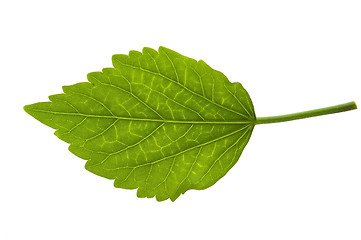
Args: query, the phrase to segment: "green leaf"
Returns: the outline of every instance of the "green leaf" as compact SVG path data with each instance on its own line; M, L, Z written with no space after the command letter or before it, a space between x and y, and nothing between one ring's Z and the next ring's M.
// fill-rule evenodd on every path
M55 129L55 136L70 144L69 151L86 160L85 168L91 172L109 179L115 179L113 186L128 189L138 189L137 193L138 197L155 197L159 202L169 198L173 201L190 189L204 189L214 184L228 172L237 161L250 138L256 119L251 99L240 83L231 83L222 73L211 68L204 62L186 57L161 46L158 51L145 47L142 52L130 51L129 55L114 55L112 59L114 68L106 68L99 72L88 73L88 81L63 87L63 94L49 96L50 102L42 102L24 106L25 111L41 122Z

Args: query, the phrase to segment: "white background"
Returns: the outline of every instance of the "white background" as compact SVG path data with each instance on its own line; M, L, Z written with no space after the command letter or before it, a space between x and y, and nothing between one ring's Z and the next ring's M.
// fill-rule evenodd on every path
M0 2L1 129L0 204L0 239L243 239L247 240L336 239L361 240L361 234L361 110L284 123L256 126L250 141L239 161L224 178L207 190L187 192L174 202L168 201L158 202L154 199L137 199L135 190L116 189L110 181L87 172L83 167L86 162L69 153L66 144L53 135L54 131L27 115L22 109L24 105L47 100L47 96L61 92L61 86L86 81L86 73L111 67L111 55L149 47L165 46L192 58L205 60L211 67L221 71L232 81L240 81L251 95L257 116L278 115L333 105L354 100L361 105L361 4L360 0L244 1L105 1L8 1Z

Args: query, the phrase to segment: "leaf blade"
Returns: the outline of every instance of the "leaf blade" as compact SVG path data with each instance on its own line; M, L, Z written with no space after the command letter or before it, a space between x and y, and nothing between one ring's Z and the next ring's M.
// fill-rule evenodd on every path
M250 137L254 126L255 116L251 99L240 83L230 83L223 74L209 67L206 63L186 57L161 46L158 52L149 48L144 48L142 53L133 51L126 55L116 55L112 57L114 68L88 74L88 82L63 87L64 94L53 95L49 97L51 102L31 104L24 107L25 111L43 123L55 129L56 136L70 144L69 151L86 160L86 169L98 175L115 180L113 186L130 189L138 188L137 196L142 197L155 197L159 202L169 198L173 201L189 189L204 189L212 185L227 173L237 161Z

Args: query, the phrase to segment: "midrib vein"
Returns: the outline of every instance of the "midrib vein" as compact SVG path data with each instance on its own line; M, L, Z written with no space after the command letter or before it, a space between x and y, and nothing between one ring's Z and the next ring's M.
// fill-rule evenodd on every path
M162 119L144 118L124 117L120 116L108 115L95 115L80 113L74 113L62 112L52 111L37 109L27 109L30 111L47 113L52 114L62 115L75 116L79 116L91 118L99 118L112 119L116 119L132 121L156 122L166 123L183 124L227 124L225 125L234 124L249 124L253 122L251 121L203 121L181 120L174 120Z

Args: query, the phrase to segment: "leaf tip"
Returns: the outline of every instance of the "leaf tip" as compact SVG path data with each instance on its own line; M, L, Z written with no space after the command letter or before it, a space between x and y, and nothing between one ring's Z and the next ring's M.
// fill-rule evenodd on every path
M24 106L23 109L25 112L34 117L34 105L36 105L36 103L34 104L29 104Z
M30 105L25 105L24 107L23 105L23 110L28 113L30 112L28 112L30 109Z

